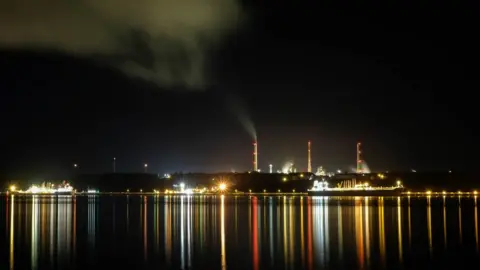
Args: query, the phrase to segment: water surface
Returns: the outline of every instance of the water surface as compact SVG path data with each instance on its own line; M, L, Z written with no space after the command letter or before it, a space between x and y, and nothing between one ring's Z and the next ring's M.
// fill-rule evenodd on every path
M292 196L243 197L225 196L59 196L17 196L1 197L2 218L0 239L3 268L15 269L103 269L107 266L136 269L362 269L441 267L447 264L467 265L480 263L477 197L423 197L347 198Z

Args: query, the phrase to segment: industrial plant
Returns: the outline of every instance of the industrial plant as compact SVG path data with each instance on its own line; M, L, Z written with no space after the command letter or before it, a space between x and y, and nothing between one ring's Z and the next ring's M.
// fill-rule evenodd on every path
M450 173L444 174L397 173L393 172L371 173L364 158L361 141L356 144L356 168L350 171L328 171L321 165L313 172L312 149L312 143L309 139L306 146L307 162L306 171L298 170L296 164L290 160L286 162L275 171L273 164L268 164L269 172L261 172L259 165L259 141L253 141L252 169L246 172L210 173L196 173L148 174L145 167L144 173L134 173L128 174L116 172L115 159L113 165L114 172L105 174L77 174L68 182L57 185L37 183L24 191L20 189L19 183L10 183L10 192L21 194L75 194L104 192L125 193L205 194L226 193L238 194L245 193L280 194L284 193L337 194L342 191L348 191L353 194L359 191L374 191L380 194L396 194L407 189L424 190L431 189L440 184L449 189L479 188L468 181L468 176ZM464 181L451 181L452 178L459 179L464 179Z

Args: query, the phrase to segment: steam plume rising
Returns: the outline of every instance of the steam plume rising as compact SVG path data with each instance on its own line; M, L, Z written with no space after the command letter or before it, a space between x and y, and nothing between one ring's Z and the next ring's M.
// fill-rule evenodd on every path
M251 136L252 140L256 142L257 140L257 136L255 127L247 110L245 105L241 102L240 98L231 93L232 94L227 95L227 99L226 103L228 107L232 114L234 114L247 133Z
M175 85L199 87L204 85L203 69L206 57L205 50L214 45L224 32L238 25L241 10L235 0L78 0L74 1L58 0L2 0L0 4L0 47L36 49L52 49L74 54L90 56L106 56L116 59L120 68L129 74L151 80L163 85Z

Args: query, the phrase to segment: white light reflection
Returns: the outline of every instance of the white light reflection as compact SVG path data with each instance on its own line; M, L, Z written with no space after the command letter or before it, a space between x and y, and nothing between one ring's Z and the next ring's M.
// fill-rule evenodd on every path
M273 203L270 197L269 216L269 228L270 234L269 232L270 240L270 252L271 264L273 267L274 259L274 242L273 238L274 238L273 219Z
M339 258L341 262L343 258L343 232L342 213L342 207L340 201L338 201L337 212L338 218L337 216L338 238Z
M329 220L328 215L329 217L329 212L328 201L329 197L324 197L324 202L322 207L324 208L324 228L325 240L326 264L328 265L329 260L330 256L329 251Z
M9 254L10 252L9 262L10 270L12 270L15 268L14 265L14 232L15 234L14 228L15 230L14 224L15 226L14 217L14 199L15 195L13 195L11 196L10 205L10 249Z
M192 227L191 218L191 202L192 196L188 196L187 199L187 254L188 268L191 268L191 225Z
M95 248L96 236L96 197L98 196L92 195L88 197L88 213L87 211L88 217L88 223L87 227L88 233L88 241L90 246L88 250L93 252L94 246Z
M180 241L181 247L181 269L185 269L185 258L184 235L185 234L184 229L184 196L181 196L180 201L180 231L181 237Z
M32 202L32 215L31 236L31 263L32 269L37 269L38 258L38 254L39 222L39 199L37 195L33 195Z
M226 255L225 236L225 222L224 203L224 195L221 195L221 266L222 270L225 270L226 268Z
M54 264L53 259L54 261L55 245L56 225L57 225L56 220L57 216L55 204L56 204L55 199L56 198L52 196L50 200L50 212L49 210L50 217L50 232L49 230L50 238L50 248L49 252L50 256L50 264L52 265Z
M66 237L66 241L63 243L65 248L67 261L70 261L71 252L71 248L72 244L71 245L72 237L72 215L73 217L72 209L72 205L71 200L72 202L72 197L70 196L66 196L66 201L63 202L66 218L66 224L65 228L63 228L65 231Z
M402 239L403 241L402 234L402 226L401 199L400 197L397 197L397 209L398 235L398 243L399 261L402 262L403 260L403 246Z
M283 239L284 257L284 265L287 265L288 254L288 250L287 227L287 213L286 198L284 195L283 200Z
M142 228L143 234L143 246L144 260L147 261L148 259L148 213L147 211L148 201L146 196L142 196L144 200L142 205L141 205L143 208L143 216L142 214L143 220L142 224L143 226L143 230Z
M294 256L295 254L294 245L295 225L294 220L295 218L293 209L293 205L292 201L290 201L289 204L289 231L290 229L289 236L289 256L290 268L293 269L294 269ZM292 200L294 198L289 198Z
M73 210L73 233L72 231L73 237L73 251L74 261L76 258L76 239L77 227L76 227L77 222L76 217L76 197L74 197L73 200L73 206L72 204Z
M69 261L71 242L70 244L71 232L71 217L72 215L71 210L71 206L70 202L71 198L70 196L58 196L57 199L57 252L57 259L59 262L58 264L60 265L60 260Z
M319 263L323 268L326 263L326 254L325 235L326 235L324 226L325 222L324 220L325 216L324 212L325 208L324 197L315 197L313 198L316 202L314 208L313 217L314 215L313 222L313 230L316 235L314 236L315 240L315 247L318 251L317 255L318 257Z

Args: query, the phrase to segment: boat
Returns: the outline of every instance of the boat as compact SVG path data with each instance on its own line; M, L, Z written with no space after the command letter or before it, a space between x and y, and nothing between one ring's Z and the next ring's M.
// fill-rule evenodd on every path
M367 183L359 184L349 187L338 187L332 188L328 187L328 183L323 180L321 181L315 180L312 188L307 190L308 196L400 196L405 190L402 184L398 181L396 186L392 186L386 187L379 186L375 187L371 186Z

